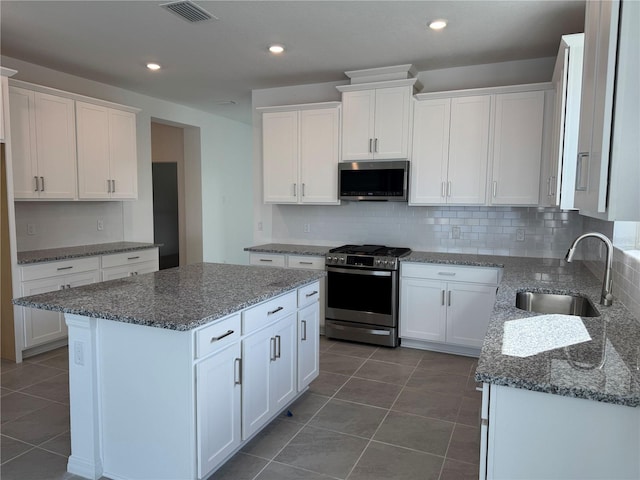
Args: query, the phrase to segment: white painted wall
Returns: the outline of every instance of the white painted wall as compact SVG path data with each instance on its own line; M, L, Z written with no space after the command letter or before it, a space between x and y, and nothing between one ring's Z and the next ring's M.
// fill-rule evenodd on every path
M185 127L185 176L188 187L186 192L188 261L235 262L248 260L241 247L252 243L249 227L243 228L240 223L249 221L253 213L251 208L253 193L250 187L252 174L251 147L251 126L205 112L86 79L8 57L1 57L2 65L18 70L17 79L66 91L140 108L137 118L138 150L138 201L122 203L123 240L153 242L151 146L151 118ZM47 206L43 204L39 207L46 210Z

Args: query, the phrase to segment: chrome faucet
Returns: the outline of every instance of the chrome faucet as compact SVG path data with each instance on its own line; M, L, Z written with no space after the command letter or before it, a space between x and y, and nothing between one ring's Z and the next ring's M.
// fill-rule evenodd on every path
M612 242L603 234L596 232L592 232L581 235L575 239L569 249L565 258L567 262L571 262L573 258L577 244L583 239L591 237L600 239L605 243L607 250L606 263L602 289L600 304L607 306L611 306L613 302L612 287L612 275L611 271L612 267L613 247Z

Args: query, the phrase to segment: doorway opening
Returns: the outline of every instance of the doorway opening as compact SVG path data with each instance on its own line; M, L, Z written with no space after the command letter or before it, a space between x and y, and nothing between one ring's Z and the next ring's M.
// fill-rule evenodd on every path
M178 127L152 122L151 127L152 154L153 204L154 243L161 244L159 248L159 269L163 269L175 267L185 263L184 251L184 130Z

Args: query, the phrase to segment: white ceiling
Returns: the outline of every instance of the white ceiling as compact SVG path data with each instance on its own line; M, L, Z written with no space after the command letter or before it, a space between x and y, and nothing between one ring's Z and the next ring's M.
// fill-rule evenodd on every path
M514 60L556 56L561 34L583 32L585 0L506 1L195 1L219 20L192 24L160 7L161 1L19 1L1 0L1 54L11 57L250 123L250 90L281 86L345 80L344 71L410 63L419 71ZM450 25L441 32L433 32L424 25L433 18L446 18ZM288 48L284 55L274 58L265 50L272 41L282 43ZM153 73L143 67L149 60L163 64L163 70ZM218 105L229 100L236 101L237 105Z

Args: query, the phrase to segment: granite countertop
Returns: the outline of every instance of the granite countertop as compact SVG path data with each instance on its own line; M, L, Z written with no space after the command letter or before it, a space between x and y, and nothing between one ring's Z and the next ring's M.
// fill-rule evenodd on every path
M62 312L168 329L184 331L189 330L312 282L324 276L325 271L283 269L275 267L263 267L225 264L199 263L131 277L14 299L13 304Z
M609 308L599 304L602 280L595 277L580 261L569 263L561 259L554 259L414 252L402 261L504 267L503 275L475 374L476 381L634 407L640 405L640 324L618 300ZM524 290L545 293L582 294L591 300L601 316L592 318L561 315L546 315L521 310L515 307L516 293Z
M18 265L24 265L44 262L110 254L147 249L161 246L161 244L133 242L114 242L110 243L97 244L78 246L17 252Z
M323 256L327 254L329 250L336 247L324 246L301 245L297 244L279 244L276 243L272 244L267 244L243 248L246 251L257 253L286 254L312 256Z

